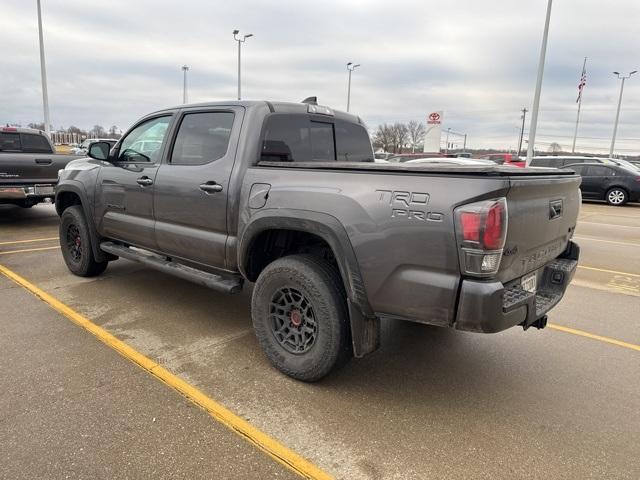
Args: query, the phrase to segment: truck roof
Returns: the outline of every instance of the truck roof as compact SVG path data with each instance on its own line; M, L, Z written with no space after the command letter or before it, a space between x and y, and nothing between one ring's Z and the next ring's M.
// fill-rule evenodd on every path
M0 127L0 132L5 133L23 133L34 134L45 135L44 131L36 129L24 127L17 127L3 126L5 127Z
M153 113L157 113L179 109L192 108L201 108L221 106L239 106L247 108L266 107L273 113L293 113L302 114L309 113L309 107L311 104L306 103L260 100L230 100L226 101L204 102L199 103L183 104L159 110ZM317 105L320 108L329 108L332 113L331 117L349 121L357 123L364 124L360 117L344 111L336 110L329 106Z

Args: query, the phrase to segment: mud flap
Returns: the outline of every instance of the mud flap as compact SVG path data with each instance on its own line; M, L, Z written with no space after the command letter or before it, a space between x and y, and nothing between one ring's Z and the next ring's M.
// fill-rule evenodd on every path
M361 358L368 354L373 352L379 348L380 344L380 319L376 317L368 317L364 316L358 307L349 300L349 310L353 348L354 357Z

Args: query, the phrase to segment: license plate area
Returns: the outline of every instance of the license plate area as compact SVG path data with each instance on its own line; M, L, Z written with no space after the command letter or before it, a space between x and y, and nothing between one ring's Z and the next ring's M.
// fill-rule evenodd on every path
M536 271L526 275L522 277L520 283L522 289L528 292L532 293L536 293L537 289L537 275Z
M53 195L54 193L54 187L49 185L36 185L35 188L35 194L38 195Z

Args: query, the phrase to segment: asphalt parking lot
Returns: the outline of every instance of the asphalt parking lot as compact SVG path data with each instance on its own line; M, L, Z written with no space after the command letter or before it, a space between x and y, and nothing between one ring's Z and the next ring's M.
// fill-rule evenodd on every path
M382 349L316 384L302 384L280 374L267 363L251 331L249 309L250 289L230 297L122 260L111 263L104 276L84 280L68 273L57 245L57 217L52 206L44 205L27 210L0 207L0 264L58 300L251 425L308 461L318 472L345 479L500 478L640 478L640 204L617 208L595 203L583 204L576 238L582 249L580 268L563 302L549 314L550 327L540 331L515 328L495 335L479 335L399 322L385 323ZM171 387L117 353L6 276L0 276L0 478L297 478L296 473L223 425Z

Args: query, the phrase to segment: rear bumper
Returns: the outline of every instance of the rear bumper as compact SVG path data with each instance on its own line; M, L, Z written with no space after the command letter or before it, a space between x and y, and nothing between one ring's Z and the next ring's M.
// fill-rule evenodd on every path
M55 184L33 184L31 185L6 185L0 186L0 203L9 203L32 200L36 203L47 198L54 198L55 194L54 192Z
M495 333L517 325L527 328L541 318L560 301L575 273L579 256L579 245L570 242L564 253L538 270L538 288L535 294L521 289L518 280L505 285L500 282L483 282L463 279L459 300L455 324L456 329L476 332Z

